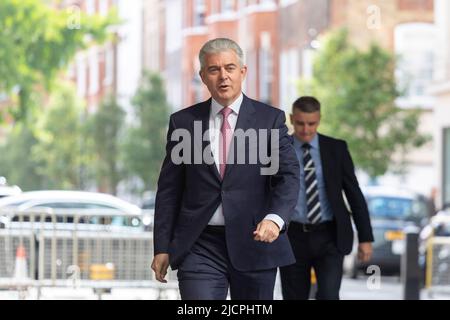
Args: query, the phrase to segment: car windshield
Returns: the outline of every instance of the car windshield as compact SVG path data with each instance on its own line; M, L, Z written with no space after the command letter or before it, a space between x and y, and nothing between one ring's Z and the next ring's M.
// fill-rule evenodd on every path
M426 205L423 201L415 200L407 198L393 197L381 196L373 196L367 198L367 202L370 214L373 217L379 218L398 219L406 219L421 218L426 216Z
M142 205L142 209L154 209L155 207L155 199L153 198L148 199L144 200L143 204Z
M435 228L434 235L437 236L450 236L450 222L445 222L447 223L443 223L437 224L439 225Z

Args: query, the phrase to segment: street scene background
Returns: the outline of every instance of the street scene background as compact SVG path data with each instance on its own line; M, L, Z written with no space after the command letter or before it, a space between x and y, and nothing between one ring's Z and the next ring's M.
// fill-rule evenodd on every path
M445 0L70 0L1 0L0 5L0 240L0 299L179 299L175 272L169 274L169 285L156 284L151 271L154 199L159 171L164 156L168 120L171 113L209 98L209 93L199 77L198 51L207 40L218 37L232 38L243 48L248 74L244 86L244 94L284 110L288 120L294 100L303 95L314 95L322 102L321 132L347 141L355 164L359 181L368 202L375 234L374 259L369 265L359 265L354 252L346 258L341 293L342 299L450 299L450 16L450 2ZM278 282L274 298L282 299ZM414 227L409 242L405 230Z

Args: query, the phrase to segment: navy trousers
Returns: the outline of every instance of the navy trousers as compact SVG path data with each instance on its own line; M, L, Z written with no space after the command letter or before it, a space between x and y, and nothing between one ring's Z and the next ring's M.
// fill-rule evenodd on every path
M344 255L337 250L335 242L335 225L330 223L317 230L305 232L301 226L291 221L288 231L288 235L296 260L295 264L280 268L280 275L282 286L283 299L288 300L304 300L308 299L310 295L311 279L311 268L313 267L316 275L317 283L317 287L316 300L338 300L343 271L343 263Z
M231 300L273 300L273 296L276 274L276 268L265 270L245 272L236 270L231 264L228 256L225 237L225 227L207 227L193 246L190 252L179 266L177 275L178 277L181 299L186 300L226 300L229 288Z

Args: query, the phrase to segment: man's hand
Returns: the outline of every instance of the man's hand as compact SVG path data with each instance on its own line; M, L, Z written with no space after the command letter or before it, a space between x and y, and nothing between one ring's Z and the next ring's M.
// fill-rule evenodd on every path
M274 222L270 220L266 219L264 219L257 225L257 229L253 232L254 236L254 240L259 241L270 243L271 243L277 239L279 235L280 231L278 225Z
M156 255L155 254L153 261L151 265L152 270L155 272L155 277L158 281L163 283L167 283L167 280L164 279L167 273L167 271L169 264L169 255L165 253L161 253Z
M372 255L372 243L370 242L363 242L358 244L358 257L359 261L364 262L368 262L370 259Z

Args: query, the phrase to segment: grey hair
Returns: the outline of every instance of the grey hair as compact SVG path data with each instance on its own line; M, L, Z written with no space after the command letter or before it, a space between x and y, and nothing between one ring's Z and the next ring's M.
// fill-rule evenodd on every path
M242 50L238 44L234 41L230 39L226 38L218 38L207 41L202 47L199 53L199 58L201 69L203 69L205 62L205 56L208 54L215 54L229 50L233 51L237 54L240 66L240 67L244 67L244 55Z

